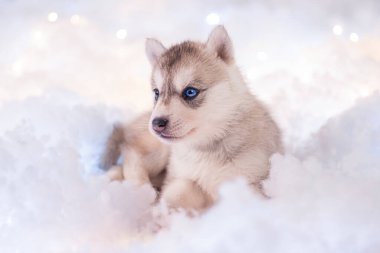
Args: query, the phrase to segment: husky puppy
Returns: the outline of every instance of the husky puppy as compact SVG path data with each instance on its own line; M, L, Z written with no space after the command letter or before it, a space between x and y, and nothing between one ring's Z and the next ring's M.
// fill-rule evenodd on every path
M121 125L115 125L111 134L108 139L105 150L101 159L100 167L107 171L108 176L113 180L122 180L126 179L138 185L145 184L150 184L158 190L160 190L166 173L165 169L168 161L169 154L169 150L168 146L162 143L156 138L152 136L148 129L149 120L151 113L149 112L141 115L125 126ZM123 158L123 165L116 165L121 155Z
M267 177L270 165L269 161L271 154L282 151L281 134L279 129L266 108L255 96L251 94L235 64L232 43L224 27L218 25L210 34L206 43L187 41L173 46L167 49L157 39L146 39L146 52L152 66L151 83L155 98L155 104L150 119L149 130L163 142L170 145L171 153L167 170L167 177L163 187L162 198L170 207L202 210L218 200L218 188L223 183L238 177L245 177L255 190L261 191L261 181Z

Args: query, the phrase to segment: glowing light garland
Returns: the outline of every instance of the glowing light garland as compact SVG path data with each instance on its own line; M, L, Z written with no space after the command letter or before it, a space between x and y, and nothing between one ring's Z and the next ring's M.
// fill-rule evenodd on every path
M32 44L38 48L42 48L46 46L47 42L46 35L43 31L39 30L32 31L32 36L31 40ZM16 60L11 66L11 71L15 77L19 77L23 75L25 68L25 64L23 60ZM219 14L215 12L211 12L206 16L205 20L208 25L217 25L221 23L221 19ZM84 17L77 14L73 14L69 20L72 25L84 25L88 23ZM124 40L128 37L128 32L125 28L121 28L115 32L115 37L120 40ZM51 23L57 22L59 17L58 13L54 11L47 14L47 21ZM332 31L334 35L339 36L343 34L344 30L342 25L337 24L332 27ZM262 51L258 51L256 55L257 60L262 61L268 60L268 56L266 52ZM359 41L359 37L357 33L352 32L349 36L349 41L356 43Z

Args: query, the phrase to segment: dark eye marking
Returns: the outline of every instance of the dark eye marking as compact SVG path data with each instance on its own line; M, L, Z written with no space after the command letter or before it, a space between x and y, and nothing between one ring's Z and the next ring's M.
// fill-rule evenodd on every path
M158 89L156 88L154 89L153 90L154 96L154 100L157 101L159 97L160 94Z
M200 90L196 88L189 86L191 87L186 87L182 92L182 98L187 101L190 101L194 99L199 95L200 91Z

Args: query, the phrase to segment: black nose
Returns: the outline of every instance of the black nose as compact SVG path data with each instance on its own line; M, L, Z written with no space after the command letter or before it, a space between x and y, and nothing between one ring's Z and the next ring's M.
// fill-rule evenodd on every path
M166 127L168 123L168 119L164 118L154 118L152 122L152 126L154 130L155 131L159 133L163 131Z

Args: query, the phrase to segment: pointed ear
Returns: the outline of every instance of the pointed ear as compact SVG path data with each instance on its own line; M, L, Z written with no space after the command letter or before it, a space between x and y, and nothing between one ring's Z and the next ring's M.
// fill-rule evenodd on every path
M149 38L147 40L146 38L145 48L147 56L152 66L156 64L157 60L166 50L166 49L161 42L155 39Z
M223 25L219 25L212 30L210 34L206 44L209 49L215 52L216 52L217 56L227 63L232 63L234 60L232 41L231 41L227 32Z

